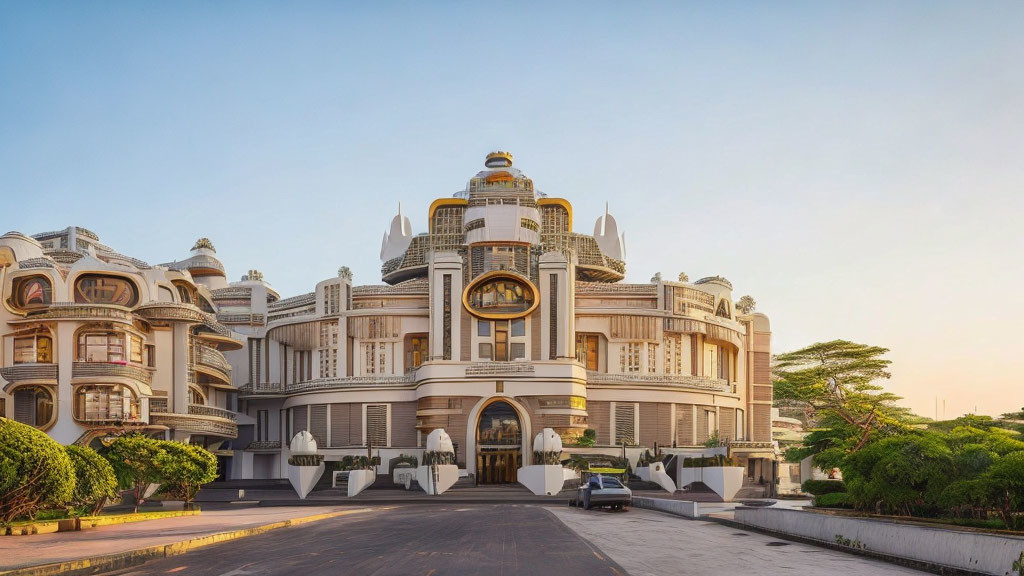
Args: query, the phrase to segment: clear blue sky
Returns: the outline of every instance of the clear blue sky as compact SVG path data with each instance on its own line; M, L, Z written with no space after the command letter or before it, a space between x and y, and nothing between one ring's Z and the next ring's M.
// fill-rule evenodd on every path
M285 296L305 292L345 263L362 283L379 283L378 242L400 200L419 233L430 201L461 189L490 149L507 149L541 190L574 202L576 230L588 233L607 200L627 235L629 281L646 281L654 274L724 275L773 319L776 351L841 337L892 348L893 388L919 413L934 415L935 397L947 399L947 417L974 410L994 414L1024 406L1024 317L1018 296L1024 284L1024 2L939 2L859 3L586 3L519 7L517 3L92 3L1 2L0 10L0 229L34 233L75 224L92 229L113 248L153 263L182 258L199 235L211 237L233 280L255 267Z

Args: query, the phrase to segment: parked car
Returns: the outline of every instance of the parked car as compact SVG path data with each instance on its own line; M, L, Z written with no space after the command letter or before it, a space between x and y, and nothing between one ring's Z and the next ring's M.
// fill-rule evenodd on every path
M598 474L590 477L585 483L581 483L577 490L575 505L588 510L594 507L600 507L607 506L613 509L618 510L630 505L632 496L631 490L623 485L617 478Z

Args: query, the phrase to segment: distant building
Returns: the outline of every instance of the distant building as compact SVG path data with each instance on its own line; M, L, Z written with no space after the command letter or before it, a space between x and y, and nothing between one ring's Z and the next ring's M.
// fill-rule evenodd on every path
M753 480L768 476L776 448L772 441L769 320L762 314L736 310L729 281L716 275L692 283L655 278L647 284L624 284L626 242L610 212L599 218L591 235L574 232L572 204L537 191L507 153L496 152L460 193L434 201L427 211L428 230L416 235L401 209L384 236L381 248L383 285L354 285L346 267L308 293L281 299L256 269L230 284L209 240L200 238L187 259L156 266L114 252L82 227L29 237L12 231L0 238L3 300L0 414L35 425L65 443L98 441L129 428L203 444L219 454L225 478L274 478L284 476L290 437L308 429L329 461L375 448L385 461L402 454L419 454L429 431L444 427L455 441L458 463L480 482L514 482L516 468L529 460L533 436L546 426L560 433L569 452L621 454L624 443L632 456L656 444L670 452L717 441L743 462ZM572 447L588 428L597 432L595 448ZM681 228L678 247L713 244L713 240L688 238Z

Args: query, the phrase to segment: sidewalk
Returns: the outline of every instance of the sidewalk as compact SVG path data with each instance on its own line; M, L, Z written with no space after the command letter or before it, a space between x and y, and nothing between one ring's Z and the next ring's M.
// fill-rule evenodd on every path
M346 510L350 513L362 512L348 507L325 506L316 508L304 507L248 508L205 510L198 516L179 517L100 527L80 532L63 532L25 536L0 536L0 571L127 552L154 546L161 546L220 533L253 528L279 522Z

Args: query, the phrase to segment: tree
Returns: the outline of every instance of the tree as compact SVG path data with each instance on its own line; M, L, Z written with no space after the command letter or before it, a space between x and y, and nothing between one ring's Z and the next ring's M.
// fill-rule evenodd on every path
M215 455L200 446L178 442L161 442L162 453L156 457L156 462L160 469L165 483L163 492L182 498L187 504L191 502L202 485L212 481L217 477L217 460Z
M139 505L143 503L148 487L152 484L160 484L163 480L157 458L164 452L160 442L142 434L129 434L118 438L112 443L109 450L105 456L114 469L120 488L131 490L134 498L134 511L138 512Z
M1005 454L991 466L986 476L989 483L993 503L999 508L1003 521L1009 529L1015 529L1014 513L1024 507L1024 450Z
M71 445L64 448L72 463L76 480L76 486L69 504L80 512L87 512L93 515L99 514L107 501L118 497L117 480L112 466L108 461L91 448L83 446Z
M842 469L844 482L856 507L878 513L893 513L903 515L929 515L940 509L940 496L953 479L951 475L953 453L946 444L942 435L930 432L916 432L878 439L845 458Z
M0 523L7 524L21 517L33 517L37 511L50 507L60 507L70 500L75 488L75 477L71 461L61 445L42 432L30 426L0 417Z
M896 404L900 397L884 391L875 381L889 378L888 366L892 362L882 357L889 349L839 340L817 343L802 349L778 355L774 360L774 395L776 399L804 406L810 420L842 432L841 437L833 437L830 447L847 454L860 450L879 432L890 433L905 429L910 413Z

